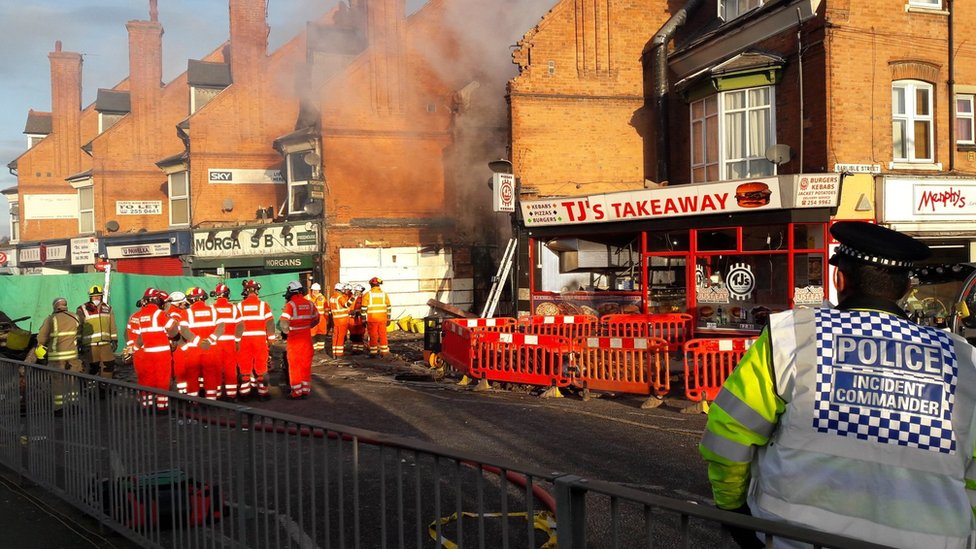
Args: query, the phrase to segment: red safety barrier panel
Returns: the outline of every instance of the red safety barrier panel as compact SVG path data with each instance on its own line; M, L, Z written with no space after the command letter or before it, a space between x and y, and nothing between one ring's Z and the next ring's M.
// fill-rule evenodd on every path
M558 315L548 316L537 315L519 319L520 328L526 333L540 335L558 335L567 337L573 340L578 337L589 336L595 332L598 321L597 317L589 315Z
M517 321L513 318L476 318L474 319L445 319L442 323L442 349L440 354L441 358L455 370L469 376L474 358L473 348L474 343L473 334L478 331L514 332Z
M691 339L684 344L684 369L686 386L685 391L686 398L693 401L714 400L726 379L756 338L721 338L719 339Z
M572 380L573 385L584 388L649 395L652 391L660 397L670 391L670 378L668 364L668 342L662 338L652 337L635 338L629 337L581 337L574 340L577 368Z
M669 342L669 351L677 351L681 350L685 342L693 337L693 316L683 313L667 313L665 314L635 315L631 314L613 314L600 317L602 334L606 336L625 337L659 337Z
M568 369L572 347L571 339L563 336L479 331L474 334L474 358L471 370L472 377L490 380L544 386L564 387L569 385L569 374Z

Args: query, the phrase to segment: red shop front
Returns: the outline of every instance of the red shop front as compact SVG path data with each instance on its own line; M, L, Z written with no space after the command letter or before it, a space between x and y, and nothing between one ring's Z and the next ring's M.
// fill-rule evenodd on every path
M805 174L699 185L686 185L582 197L523 202L521 213L529 241L531 304L533 314L691 313L695 318L696 332L720 334L755 333L766 324L770 313L794 307L819 306L829 297L826 263L828 248L827 227L839 196L840 178L835 174ZM765 187L760 203L736 200L737 189L747 184Z

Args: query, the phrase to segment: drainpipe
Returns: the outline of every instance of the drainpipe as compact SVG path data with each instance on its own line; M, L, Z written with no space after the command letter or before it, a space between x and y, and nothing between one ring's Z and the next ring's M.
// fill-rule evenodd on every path
M956 138L955 131L956 105L954 91L954 53L953 8L953 0L947 0L946 4L948 12L947 23L947 35L948 61L947 65L948 73L949 118L948 128L949 142L949 173L955 172L955 166Z
M690 14L694 13L704 2L704 0L689 0L656 32L651 41L654 82L653 97L656 116L655 133L655 153L657 164L657 175L656 182L661 183L669 181L669 155L670 145L668 137L669 127L669 107L668 94L669 88L667 58L667 46L679 28L685 24Z

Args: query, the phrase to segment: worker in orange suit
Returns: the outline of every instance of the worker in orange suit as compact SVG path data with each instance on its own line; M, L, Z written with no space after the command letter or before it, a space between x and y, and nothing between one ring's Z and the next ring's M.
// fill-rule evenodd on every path
M183 347L187 352L185 360L186 370L187 393L192 396L198 396L201 384L205 387L205 397L216 401L218 378L216 371L219 367L211 343L211 339L216 327L216 313L212 307L206 303L207 294L202 288L194 287L186 291L187 299L190 304L188 311L188 323L189 337L188 341Z
M219 283L211 293L211 297L215 298L213 305L216 315L216 326L214 335L211 342L214 346L217 362L219 366L218 393L223 393L219 398L230 401L236 401L238 393L238 369L237 360L239 344L239 340L236 334L239 320L237 307L229 301L230 289L226 284Z
M369 280L370 289L362 295L361 311L366 318L367 328L369 339L369 357L379 356L384 357L389 354L389 347L387 335L387 327L391 313L391 303L388 295L380 288L383 282L381 278L375 277Z
M311 334L311 329L320 322L320 317L314 304L304 297L304 288L299 281L290 281L286 289L285 296L286 302L279 318L279 327L287 343L286 352L289 372L290 394L290 399L305 399L311 390L311 361L313 353Z
M171 374L171 359L170 337L176 334L177 323L160 308L169 296L165 292L149 287L143 294L143 306L136 314L131 325L134 352L133 361L138 383L147 387L164 390L170 390ZM166 410L168 406L168 396L148 393L141 393L141 404L144 409L151 409L154 403L159 410Z
M184 347L187 342L193 339L192 333L188 332L188 310L189 304L184 293L180 291L172 291L168 300L168 305L165 311L177 324L178 333L172 338L171 342L173 369L173 377L175 381L176 391L182 394L187 394L186 363L187 352Z
M350 298L352 302L349 324L349 337L352 355L362 353L365 349L365 339L366 331L365 318L361 311L362 297L365 290L364 286L358 284L354 287L350 287Z
M242 283L244 300L237 304L239 320L236 333L240 341L238 361L241 377L239 396L243 399L250 395L253 380L259 399L266 400L270 398L267 380L269 347L276 337L273 315L270 306L259 298L260 283L254 280L246 280Z
M319 322L312 328L313 348L315 352L324 351L329 328L326 318L329 313L329 300L321 291L321 285L318 283L313 283L310 287L309 293L305 296L308 301L312 302L316 309L319 316Z
M338 282L334 287L334 291L329 300L329 309L331 316L333 325L332 332L332 352L334 359L344 355L345 342L349 325L349 321L350 313L353 302L350 298L344 291L344 285Z

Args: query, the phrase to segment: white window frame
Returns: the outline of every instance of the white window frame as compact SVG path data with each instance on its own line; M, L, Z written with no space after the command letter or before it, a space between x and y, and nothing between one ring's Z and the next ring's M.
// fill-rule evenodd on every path
M27 134L27 150L31 149L42 141L46 136L45 134Z
M943 7L943 0L908 0L908 6L910 7L928 9L941 10Z
M123 113L108 113L98 112L98 131L99 135L119 122L126 115ZM118 118L114 123L107 125L104 118L106 115L117 116Z
M13 243L19 242L20 238L19 207L19 197L14 196L12 197L7 197L9 205L9 216L10 238L10 242Z
M294 202L294 189L297 187L306 187L306 198L305 203L308 204L308 186L314 174L314 168L308 166L309 179L301 180L291 180L297 170L293 169L293 162L304 162L304 157L313 150L299 150L286 154L286 164L288 195L288 215L305 213L304 203L301 208L296 208ZM302 171L307 171L304 167Z
M202 86L190 86L190 113L192 114L203 107L214 99L226 88ZM207 101L202 104L198 105L197 96L197 90L202 91L215 92Z
M93 181L90 179L83 184L75 186L78 192L78 204L79 210L78 214L79 224L79 234L95 234L95 202ZM82 192L91 193L91 208L82 208ZM86 217L90 219L90 229L86 230L84 226Z
M898 80L892 82L892 101L891 105L892 119L892 158L895 163L920 163L929 164L934 163L935 135L934 101L935 90L933 85L927 82L915 80ZM929 156L925 157L918 156L915 135L914 129L918 123L924 123L928 125L928 145ZM917 92L923 90L928 91L927 114L917 114ZM895 125L903 126L904 131L905 147L905 154L901 156L896 144ZM895 96L897 90L901 90L904 95L904 112L897 112L897 106Z
M957 144L968 145L976 144L976 95L972 94L956 94L955 98L956 102L956 107L955 114L957 127L956 132L956 140ZM970 139L966 140L959 138L958 127L960 123L967 124L969 128ZM968 103L968 111L960 111L958 107L960 102Z
M191 214L191 191L188 171L179 171L167 174L167 186L168 204L169 226L189 226L192 219ZM185 200L186 204L186 223L174 223L173 216L175 200ZM185 194L173 195L173 180L174 176L181 176L184 178L185 190Z
M719 0L717 3L718 17L727 22L731 21L757 9L761 8L768 0Z
M767 109L769 124L766 137L767 147L776 143L776 106L775 85L746 88L717 93L694 102L690 106L690 122L689 133L691 144L690 156L691 162L691 183L700 183L707 182L707 168L715 163L707 162L708 154L707 144L709 140L707 132L702 131L700 142L696 144L701 147L701 158L704 162L695 162L696 155L695 146L695 123L702 123L704 119L694 119L695 104L701 103L703 112L707 112L706 106L709 101L714 101L718 119L716 124L718 151L717 160L719 181L731 179L730 172L730 164L744 162L749 166L757 162L769 169L769 173L762 173L749 169L743 177L763 177L777 174L777 166L765 159L765 151L755 151L755 154L741 158L730 158L727 135L729 114L746 113L744 120L747 126L745 133L747 137L754 132L748 126L750 118L748 113ZM769 101L766 105L750 106L748 102L749 92L764 88L768 90ZM745 107L732 110L726 109L726 98L732 94L745 94ZM695 170L703 168L706 175L705 181L695 177Z

